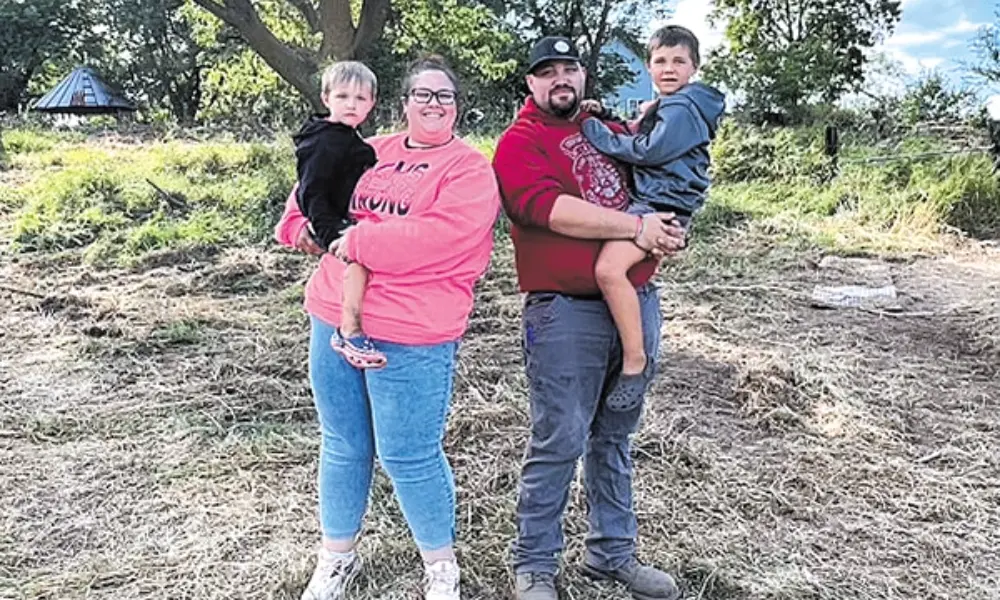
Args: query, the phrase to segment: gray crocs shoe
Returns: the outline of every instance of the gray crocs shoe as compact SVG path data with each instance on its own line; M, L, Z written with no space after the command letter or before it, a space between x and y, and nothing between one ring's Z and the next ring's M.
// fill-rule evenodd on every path
M645 377L644 373L630 375L620 374L606 399L606 403L609 409L616 412L628 412L637 408L641 403L649 382Z

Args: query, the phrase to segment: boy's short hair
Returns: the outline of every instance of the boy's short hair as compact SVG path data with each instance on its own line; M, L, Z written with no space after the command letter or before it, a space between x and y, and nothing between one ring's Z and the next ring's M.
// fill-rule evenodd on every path
M377 95L377 78L370 68L358 61L340 61L333 63L324 70L322 77L322 93L325 97L337 85L355 83L359 85L369 85L373 98Z
M693 63L696 68L700 65L699 42L694 33L690 30L684 27L676 25L667 25L653 33L647 46L647 60L649 59L653 51L660 47L669 47L682 46L688 49Z

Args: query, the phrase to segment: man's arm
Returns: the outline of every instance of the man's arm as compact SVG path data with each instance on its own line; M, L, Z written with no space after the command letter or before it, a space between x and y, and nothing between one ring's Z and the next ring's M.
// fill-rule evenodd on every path
M634 240L644 249L660 248L666 252L672 252L683 247L683 232L669 224L674 215L648 215L643 219L617 210L594 205L580 198L565 193L558 179L546 168L549 159L525 131L511 130L500 139L494 158L494 167L500 187L505 210L512 221L522 226L548 229L568 237L599 240Z
M562 235L583 239L612 240L632 240L643 250L652 251L657 254L676 252L685 246L685 233L673 223L674 215L670 213L654 213L640 217L619 211L598 206L576 197L563 194L557 198L550 215L549 229Z

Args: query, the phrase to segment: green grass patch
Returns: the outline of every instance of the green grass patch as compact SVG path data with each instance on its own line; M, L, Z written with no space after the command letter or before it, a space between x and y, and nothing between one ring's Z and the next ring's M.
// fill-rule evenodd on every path
M97 264L130 264L149 251L176 247L214 245L238 245L267 239L294 182L294 168L290 148L283 144L194 144L177 142L136 145L103 145L71 144L58 140L49 145L38 143L30 155L18 157L13 166L32 173L31 180L15 191L5 191L0 197L0 204L16 210L10 232L14 251L52 251L86 248L85 259Z
M1000 186L990 157L984 154L908 157L942 150L942 141L922 135L884 144L858 142L843 149L840 173L835 175L822 150L822 129L814 128L770 130L762 128L738 127L726 124L713 148L713 171L715 180L706 208L697 221L698 232L706 233L751 222L778 239L802 238L813 244L844 252L917 251L940 247L942 233L957 229L975 237L996 237L1000 232ZM898 160L871 162L872 156L897 156Z
M157 250L240 245L268 239L294 181L294 162L288 139L267 143L155 141L141 144L129 139L86 140L79 135L22 130L4 131L15 185L0 186L0 213L11 215L7 225L15 252L80 250L89 264L130 265ZM1000 236L1000 187L988 155L934 157L865 163L874 156L908 156L938 151L947 143L926 134L882 142L845 135L839 174L835 174L823 150L823 128L783 128L749 127L726 121L712 147L714 184L705 210L695 224L699 235L742 226L751 226L780 241L818 245L840 252L920 251L942 247L941 233L957 229L980 238ZM471 136L465 139L488 157L493 157L495 137ZM498 238L507 237L508 223L501 218L496 231ZM169 193L166 199L149 182Z
M197 320L179 320L165 325L160 328L153 331L151 335L152 340L167 345L191 345L200 342L204 336L204 324Z
M3 141L6 152L11 155L39 153L52 150L61 145L71 143L81 143L86 138L81 134L37 130L31 129L4 129L3 134Z

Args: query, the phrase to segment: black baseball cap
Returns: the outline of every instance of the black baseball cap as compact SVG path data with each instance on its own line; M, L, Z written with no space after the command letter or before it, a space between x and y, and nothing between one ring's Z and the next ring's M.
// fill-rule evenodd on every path
M562 60L580 63L580 58L579 52L576 47L568 38L557 36L547 36L535 43L531 50L529 61L528 72L531 73L540 65L545 62L553 60Z

